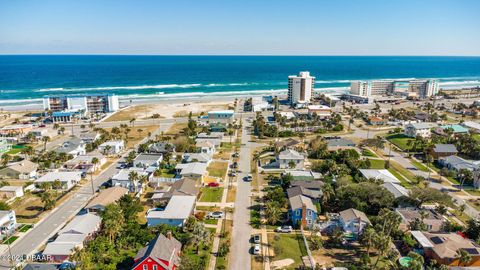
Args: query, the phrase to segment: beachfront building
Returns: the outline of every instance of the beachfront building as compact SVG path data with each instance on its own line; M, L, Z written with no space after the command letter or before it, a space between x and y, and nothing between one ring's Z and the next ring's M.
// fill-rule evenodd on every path
M43 101L43 105L45 110L50 110L54 112L74 112L95 113L101 113L114 112L118 110L119 106L118 97L113 94L77 94L73 95L53 95L44 97Z
M289 103L293 106L297 106L303 104L309 103L313 95L315 81L315 77L312 77L308 71L304 71L296 75L292 75L288 77L288 99Z
M234 118L234 111L232 110L219 110L217 111L210 111L208 112L206 117L209 123L232 123Z
M17 224L16 219L16 215L14 210L3 210L5 211L0 211L0 240L2 240L11 235L15 230L15 228Z
M413 80L398 80L400 81L392 80L384 80L362 81L352 81L351 84L350 93L355 96L366 97L378 96L395 95L413 98L427 98L436 95L439 91L437 80L428 80L430 79L422 80L415 79Z

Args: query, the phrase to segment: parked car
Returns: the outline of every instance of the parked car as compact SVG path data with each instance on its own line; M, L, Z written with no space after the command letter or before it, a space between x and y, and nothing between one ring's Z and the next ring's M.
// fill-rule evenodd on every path
M257 244L260 244L261 240L261 235L259 234L257 234L253 236L253 242Z
M232 154L232 157L239 157L239 153L237 152L236 152Z
M127 164L122 162L123 163L119 163L117 166L117 169L124 169L128 167L128 165Z
M223 218L224 214L225 213L218 211L214 211L216 212L211 212L207 214L207 218L212 219L218 219Z
M256 255L260 255L261 251L261 249L260 244L255 244L253 248L253 254Z
M231 177L235 177L237 175L236 172L232 171L230 171L228 175Z
M252 181L253 179L253 178L252 174L248 174L244 179L246 181Z
M293 231L293 230L292 226L288 226L284 225L284 226L277 227L275 230L276 232L285 233L289 233Z
M215 182L211 182L210 184L209 182L207 186L210 187L218 187L219 185L219 183Z

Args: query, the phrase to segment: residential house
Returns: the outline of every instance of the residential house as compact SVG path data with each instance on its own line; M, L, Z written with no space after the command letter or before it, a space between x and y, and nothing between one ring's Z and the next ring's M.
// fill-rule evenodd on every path
M370 225L371 223L367 216L363 212L356 209L350 208L339 213L340 218L339 219L341 225L345 233L351 236L355 239L362 233L366 226Z
M404 196L408 196L408 190L401 185L401 181L391 173L387 170L383 169L378 170L376 169L360 169L360 174L367 179L372 179L379 180L383 182L382 186L386 188L390 192L394 195L395 199L396 198Z
M134 259L134 264L131 269L134 270L174 270L178 268L180 264L180 255L182 246L180 242L173 237L171 232L168 232L166 236L160 234L145 247L140 250L137 254Z
M169 201L172 197L177 195L184 196L193 196L197 197L200 191L200 185L198 181L191 179L187 178L183 178L177 181L172 184L166 192L161 192L155 193L152 197L152 201Z
M79 138L75 137L75 138L70 139L62 144L61 146L55 149L55 152L60 153L64 153L68 155L73 155L71 156L75 157L79 155L85 155L86 153L85 143Z
M206 119L207 119L209 123L232 123L234 119L234 111L232 110L220 110L216 111L209 111L207 114Z
M227 128L226 124L220 123L210 123L209 126L209 130L212 132L226 132L227 130Z
M213 132L207 133L204 132L197 134L196 139L211 139L222 140L224 136L224 133L222 132Z
M23 125L25 124L14 124L16 125L11 125L5 126L0 129L0 136L6 137L9 136L16 136L24 134L28 134L33 128L33 125L29 124Z
M35 139L40 140L42 137L47 136L48 136L48 129L44 128L39 128L31 130L28 134L32 134Z
M322 118L320 119L325 119L330 117L332 111L330 107L323 105L308 105L307 107L309 116L312 117L315 115L318 117Z
M97 152L93 152L88 154L78 156L73 159L68 161L64 163L63 167L66 169L71 170L77 170L83 172L91 173L97 171L107 162L107 158L103 155ZM92 161L95 158L97 158L98 162L97 164L93 164Z
M191 179L199 180L203 183L204 178L208 175L207 167L206 163L197 162L194 162L190 163L186 163L178 164L176 165L175 170L177 171L177 175L179 175L182 177L193 178Z
M462 123L461 124L461 125L469 129L471 129L469 130L476 133L480 133L480 123L475 122L471 121L466 121Z
M457 155L458 151L455 145L453 144L435 144L433 149L431 150L431 154L435 160L437 160L441 157L445 157L455 155Z
M320 200L323 194L324 193L320 190L313 190L306 188L302 186L295 186L287 189L287 194L288 198L294 197L300 195L310 198L314 203L318 203Z
M89 131L91 132L84 132L80 133L79 137L83 142L88 143L92 143L99 139L101 137L100 133L93 131Z
M460 157L451 155L453 156L443 157L438 160L439 164L447 168L456 172L458 172L463 169L465 169L473 172L473 185L476 189L480 187L480 160L466 160Z
M404 133L406 136L414 138L418 136L425 138L429 138L431 135L431 129L437 126L437 124L436 123L426 122L423 122L419 123L410 123L406 125L404 129Z
M163 159L163 155L161 154L139 154L133 161L133 166L136 167L143 168L154 167L158 167L162 161Z
M176 150L175 145L169 142L161 141L160 142L156 142L148 146L148 152L151 153L161 154L172 153L176 152Z
M276 149L283 150L291 148L294 148L298 146L301 142L292 138L288 138L288 139L281 141L276 141L274 145Z
M61 172L49 172L33 182L37 185L39 185L43 183L53 183L58 180L61 184L62 186L61 188L65 190L69 190L75 186L76 184L80 182L82 173L78 171L70 171L66 172L65 171Z
M445 221L442 215L441 215L432 209L405 208L404 208L398 208L394 210L401 216L402 220L398 228L404 231L410 231L410 224L416 220L422 221L426 226L427 230L433 232L437 231L441 231Z
M0 154L6 153L7 152L11 150L12 146L12 144L8 142L8 141L4 139L0 139Z
M89 213L75 216L67 225L58 232L58 236L54 241L47 244L42 255L49 256L53 262L62 262L68 260L70 256L74 251L76 249L82 249L85 243L93 238L99 230L101 225L101 218L97 215Z
M139 168L133 167L134 168L124 169L121 170L111 178L112 186L119 186L127 189L131 192L138 192L142 185L139 178L134 180L130 179L130 173L132 172L136 172L138 177L138 178L148 176L148 174L143 168Z
M6 167L2 169L0 169L0 178L5 179L12 179L29 180L33 179L37 177L37 174L38 164L32 162L28 160L24 160L19 162L11 164Z
M377 126L384 125L388 124L388 119L384 119L376 116L369 116L367 122L371 125L375 125Z
M115 187L108 188L103 190L86 205L85 208L88 212L99 212L103 211L108 204L114 203L118 201L121 197L128 193L129 190L125 188L118 186L113 186Z
M468 239L457 233L452 232L444 233L439 233L416 231L411 231L412 235L418 243L418 245L423 251L425 257L430 260L434 260L441 264L451 266L458 266L462 265L459 261L459 258L457 252L460 250L464 250L470 255L471 259L468 263L463 264L463 266L467 266L471 267L476 266L480 266L480 248L473 240Z
M183 162L189 163L193 162L197 162L206 163L207 165L211 162L213 158L212 155L205 153L185 153L183 156Z
M348 139L342 138L333 138L331 139L327 139L327 150L330 151L334 151L348 149L355 149L356 144L352 141Z
M321 191L324 185L324 182L316 180L295 180L290 182L291 187L297 187L297 186L305 188L310 190Z
M190 215L194 212L196 201L196 196L191 196L175 195L170 198L168 203L165 208L155 208L148 210L146 215L147 221L148 226L154 226L164 224L175 226L183 226Z
M446 135L448 134L448 130L454 135L464 134L468 134L469 131L468 128L458 124L449 124L447 125L443 125L436 129L435 132L436 133L440 135Z
M216 150L216 148L214 144L209 141L201 140L196 142L196 147L200 153L204 153L213 156Z
M305 156L296 151L292 149L286 149L278 154L276 158L279 168L284 169L303 169L304 167Z
M109 141L105 142L98 146L99 151L104 154L106 155L110 155L119 154L125 148L125 144L123 140L117 140L113 141Z
M0 240L2 240L13 233L15 230L17 224L16 219L16 215L14 210L2 210L4 211L0 211Z
M16 198L23 197L24 195L23 187L21 186L4 186L0 188L0 199L9 201L10 200Z
M303 195L297 195L289 198L289 204L290 208L288 213L293 225L298 225L303 228L306 227L310 227L314 225L318 215L317 209L313 202L310 198Z

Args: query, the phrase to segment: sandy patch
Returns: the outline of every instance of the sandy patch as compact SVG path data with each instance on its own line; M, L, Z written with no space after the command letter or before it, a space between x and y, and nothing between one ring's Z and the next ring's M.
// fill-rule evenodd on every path
M295 260L287 258L289 259L284 259L276 261L273 261L270 265L272 269L281 269L287 267L295 262L293 261Z

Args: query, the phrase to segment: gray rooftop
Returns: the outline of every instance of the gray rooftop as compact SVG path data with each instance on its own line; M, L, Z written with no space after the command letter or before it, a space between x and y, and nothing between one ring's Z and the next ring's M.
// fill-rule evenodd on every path
M458 152L454 144L435 144L433 151L437 153L458 153Z
M296 195L298 196L290 197L289 200L290 206L292 210L298 209L303 207L304 203L306 207L306 208L312 210L316 212L318 210L317 209L310 198L307 197L302 195Z

